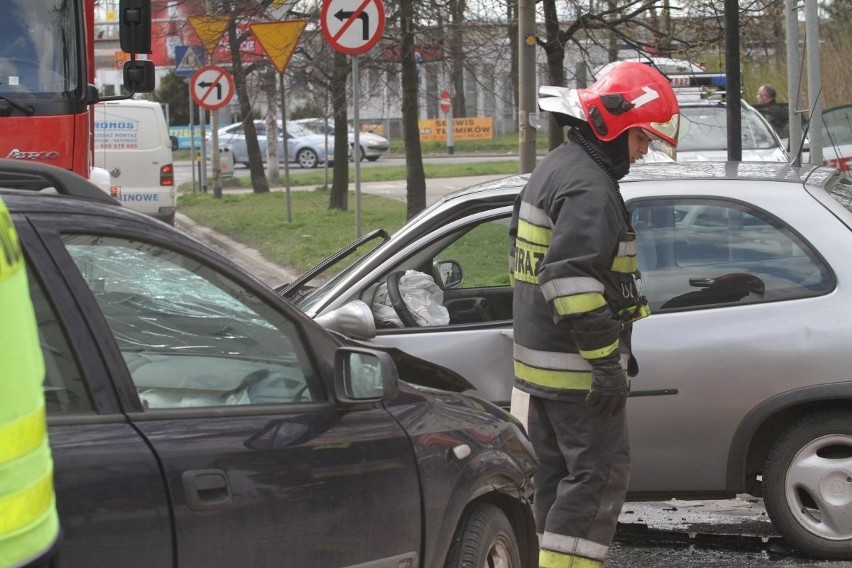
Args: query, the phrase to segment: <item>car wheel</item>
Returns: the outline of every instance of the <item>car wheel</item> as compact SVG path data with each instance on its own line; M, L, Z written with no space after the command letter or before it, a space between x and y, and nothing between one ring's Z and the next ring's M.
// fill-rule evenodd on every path
M354 163L355 159L355 154L354 145L350 143L349 156L349 161ZM365 152L362 147L360 154L360 161L364 161L366 157Z
M379 158L379 156L370 156L366 158L366 159L371 162L377 161Z
M317 167L318 163L318 157L316 153L312 150L308 148L302 148L297 154L297 160L299 164L302 168L313 168Z
M480 567L521 568L519 549L512 526L503 511L493 504L481 503L475 505L465 513L452 543L445 568L459 568L469 566Z
M805 416L791 425L772 447L767 458L763 481L764 502L771 519L788 543L802 552L823 558L840 559L852 558L852 453L852 422L847 411L826 411Z

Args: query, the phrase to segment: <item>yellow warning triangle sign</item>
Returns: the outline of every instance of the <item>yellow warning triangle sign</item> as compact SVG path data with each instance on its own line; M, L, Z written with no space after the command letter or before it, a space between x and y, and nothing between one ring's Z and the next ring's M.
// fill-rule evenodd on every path
M212 55L223 33L226 29L230 21L230 16L199 16L195 17L189 17L188 21L202 42L208 55Z
M256 39L279 72L283 73L297 45L301 34L306 26L307 20L290 20L281 22L274 22L254 23L250 25L251 30Z

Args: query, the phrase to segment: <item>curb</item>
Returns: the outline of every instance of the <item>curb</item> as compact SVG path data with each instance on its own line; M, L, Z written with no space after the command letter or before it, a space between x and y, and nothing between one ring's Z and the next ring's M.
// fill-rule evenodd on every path
M269 286L274 287L280 284L294 281L299 276L292 270L278 265L268 260L258 251L241 244L226 236L197 223L185 215L177 212L175 216L175 227L224 255L230 260Z

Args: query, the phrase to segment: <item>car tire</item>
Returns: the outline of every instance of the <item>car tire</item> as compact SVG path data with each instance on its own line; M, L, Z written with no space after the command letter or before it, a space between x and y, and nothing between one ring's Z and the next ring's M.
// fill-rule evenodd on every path
M459 568L469 566L499 566L503 568L521 568L520 552L513 528L503 511L495 505L487 503L479 503L468 509L463 516L451 546L445 568Z
M317 154L309 148L304 148L299 150L297 154L297 161L302 168L316 168L319 162Z
M354 144L350 144L349 156L349 160L350 162L354 162L355 161L355 157ZM363 162L366 158L365 152L362 147L360 154L360 161L362 161Z
M848 514L852 505L852 476L849 472L852 459L852 424L848 411L839 410L809 414L795 422L779 437L768 454L763 480L764 503L771 520L788 543L803 553L829 559L852 559L852 517Z
M377 161L379 158L379 156L370 156L366 158L368 161L373 162Z

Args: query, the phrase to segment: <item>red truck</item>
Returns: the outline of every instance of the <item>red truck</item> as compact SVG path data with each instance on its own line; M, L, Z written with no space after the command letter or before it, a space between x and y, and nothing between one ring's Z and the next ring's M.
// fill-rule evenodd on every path
M93 124L90 106L99 101L128 98L136 93L153 91L154 85L154 63L137 59L137 54L151 52L151 0L118 0L119 43L122 51L131 54L123 69L124 95L101 98L94 84L94 38L95 0L5 0L0 18L0 145L0 158L42 162L71 170L109 190L109 174L92 167Z

